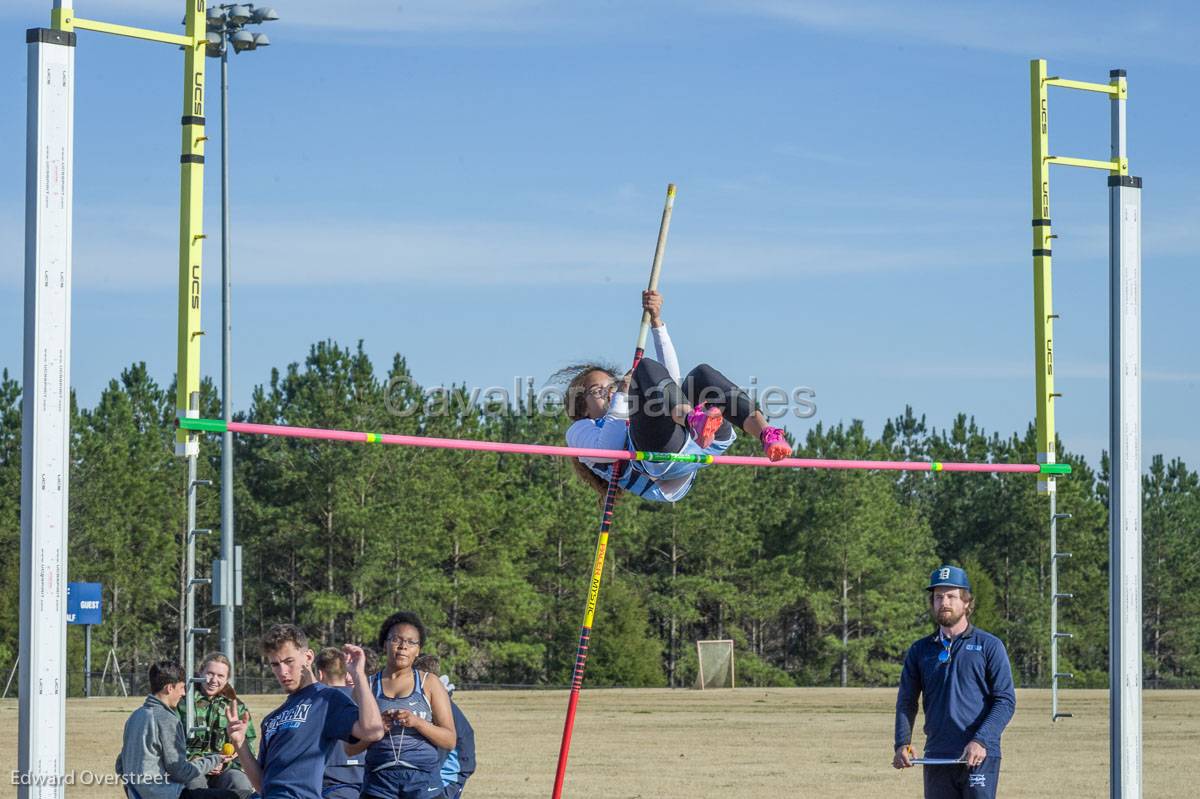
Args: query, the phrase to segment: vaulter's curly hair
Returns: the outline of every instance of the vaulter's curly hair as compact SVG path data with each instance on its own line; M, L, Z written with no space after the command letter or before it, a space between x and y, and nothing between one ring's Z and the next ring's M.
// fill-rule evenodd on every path
M564 395L564 408L569 419L573 422L587 418L585 390L588 376L597 371L607 374L614 381L618 370L610 364L602 362L584 362L567 366L552 374L551 381L560 384L565 384ZM572 458L570 462L576 475L602 497L606 494L608 486L606 481L594 472L577 458Z

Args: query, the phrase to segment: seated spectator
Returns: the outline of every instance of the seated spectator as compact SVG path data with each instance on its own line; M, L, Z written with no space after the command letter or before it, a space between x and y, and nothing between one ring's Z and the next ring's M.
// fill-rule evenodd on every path
M149 670L150 694L142 705L130 715L124 726L122 749L115 766L124 783L129 799L238 799L236 792L220 789L193 789L185 787L194 780L227 764L233 758L218 752L191 760L187 758L184 725L176 710L186 691L186 683L183 669L178 663L163 660L153 664Z
M206 655L196 676L202 681L196 684L194 703L195 708L194 727L188 738L188 758L222 751L228 740L227 734L226 707L235 705L237 716L248 723L246 737L252 753L256 733L246 705L239 700L230 682L231 664L228 658L219 651ZM191 781L187 787L194 789L215 788L232 790L242 799L247 799L254 791L239 762L235 760ZM186 721L185 703L181 702L178 709L180 717Z

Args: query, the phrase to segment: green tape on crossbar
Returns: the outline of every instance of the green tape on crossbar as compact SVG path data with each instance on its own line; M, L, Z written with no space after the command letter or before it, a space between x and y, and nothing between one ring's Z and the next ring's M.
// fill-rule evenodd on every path
M1071 474L1071 466L1068 464L1048 463L1039 465L1039 473L1046 474L1067 475Z
M675 462L712 464L712 456L707 454L693 454L671 453L649 452L637 451L635 457L636 460L655 462Z
M177 425L180 429L204 432L214 432L223 433L226 429L224 420L205 419L177 418Z

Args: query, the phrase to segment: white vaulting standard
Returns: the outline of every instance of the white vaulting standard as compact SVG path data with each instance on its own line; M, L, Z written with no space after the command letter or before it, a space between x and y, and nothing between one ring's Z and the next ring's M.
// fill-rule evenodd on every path
M65 651L70 380L71 201L73 162L74 33L39 29L28 31L28 79L23 417L19 681L20 701L17 796L44 799L62 796L65 767Z

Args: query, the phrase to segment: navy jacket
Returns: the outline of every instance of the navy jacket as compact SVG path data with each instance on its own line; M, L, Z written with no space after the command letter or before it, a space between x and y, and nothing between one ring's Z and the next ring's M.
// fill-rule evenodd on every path
M456 703L451 700L451 708L457 736L456 745L453 750L441 750L440 774L444 785L455 783L464 786L466 781L474 772L476 767L475 744L475 734L472 726Z
M937 632L915 642L908 650L901 675L896 708L895 748L911 743L919 696L923 698L926 742L924 754L930 757L958 757L969 742L976 741L986 749L989 757L1000 757L1000 737L1015 710L1015 694L1008 657L1004 645L997 637L971 626L951 644L951 659L943 664L937 658L944 648Z

